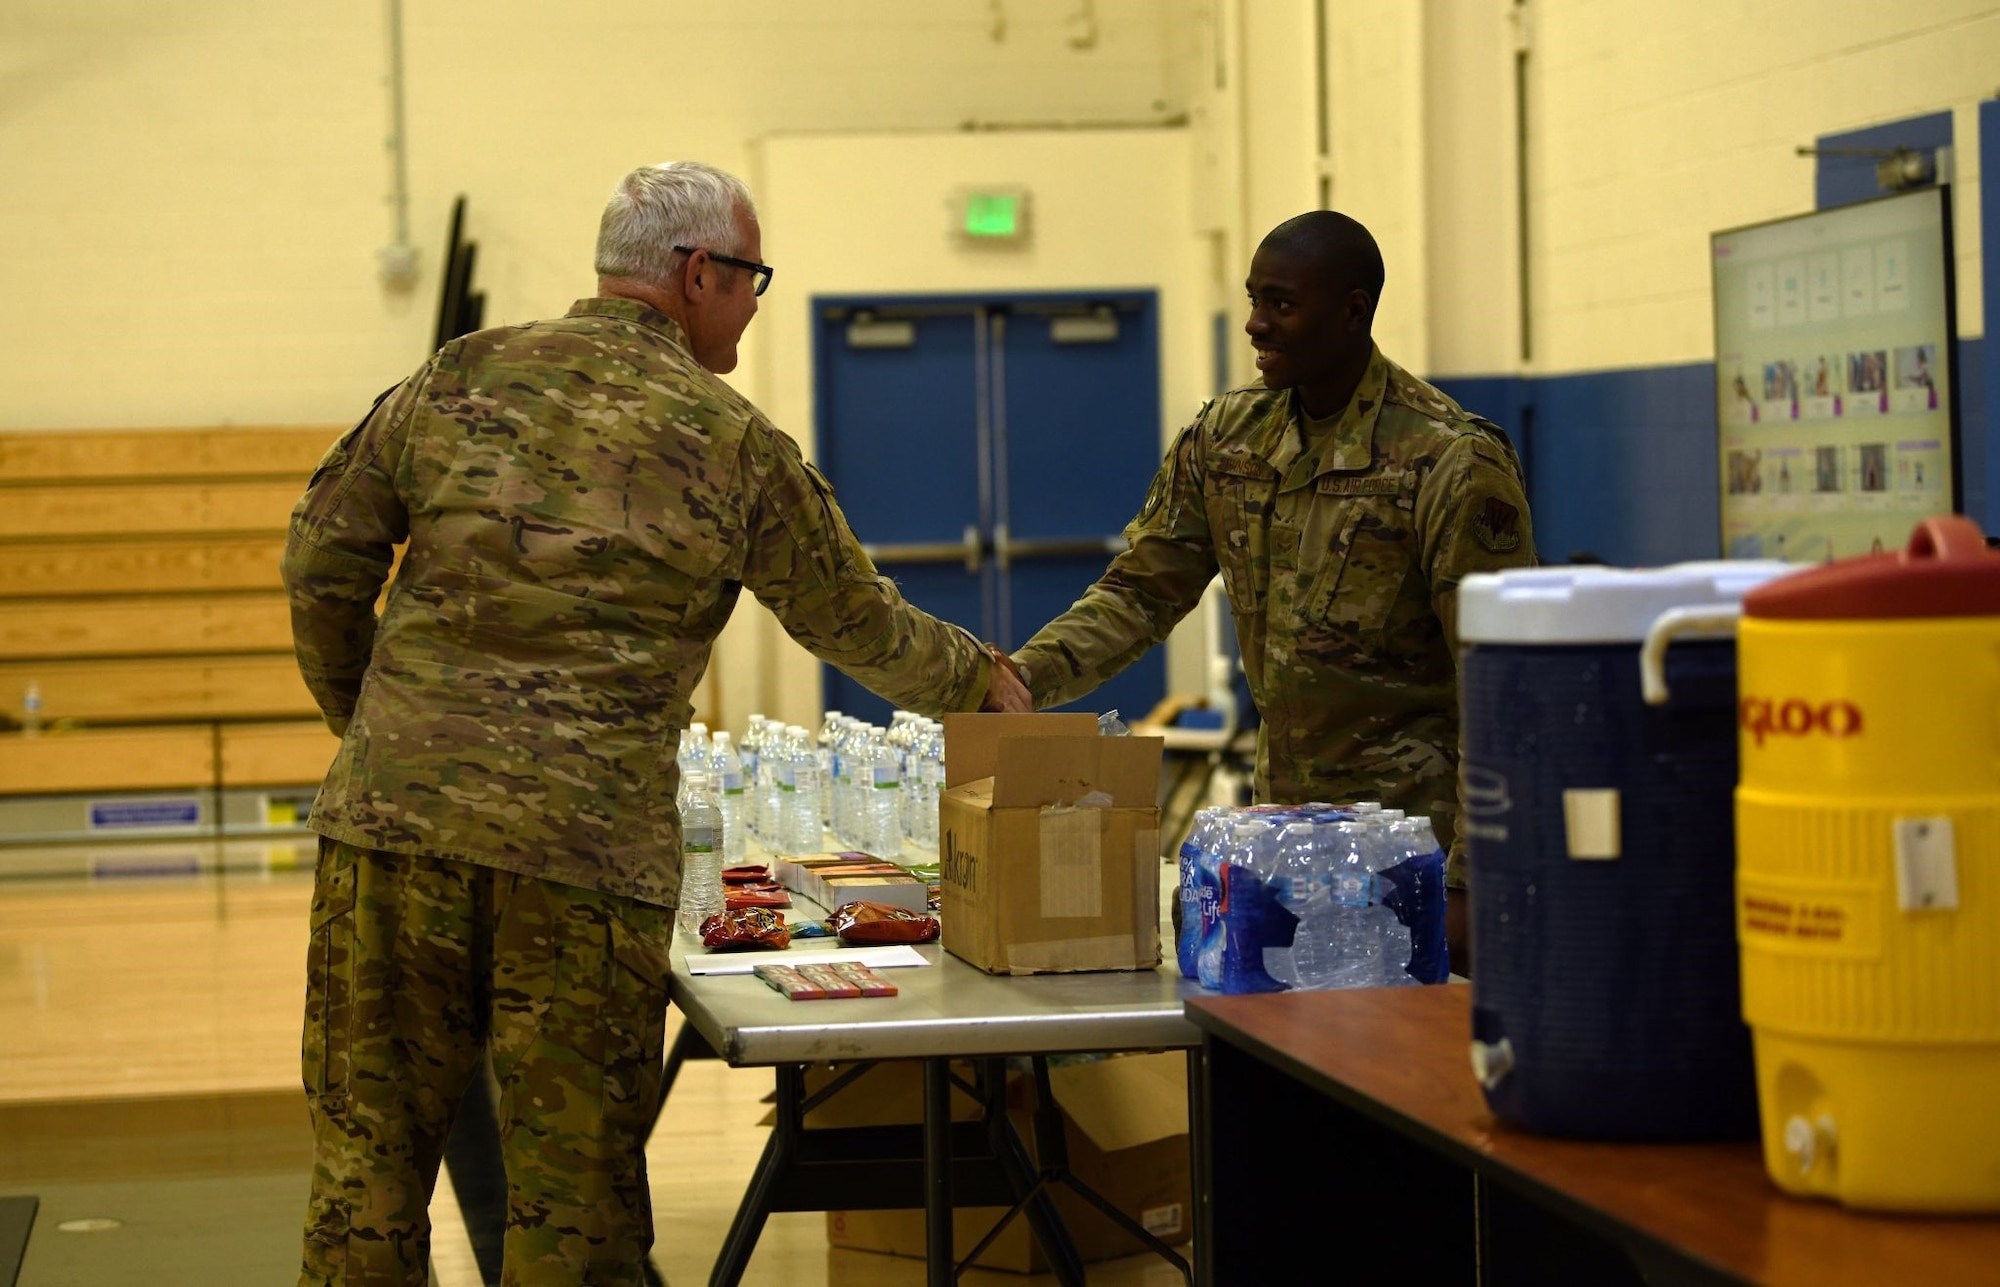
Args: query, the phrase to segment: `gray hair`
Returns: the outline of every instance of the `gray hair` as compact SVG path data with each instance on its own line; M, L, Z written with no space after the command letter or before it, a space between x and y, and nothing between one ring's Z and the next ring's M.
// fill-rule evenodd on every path
M756 213L747 187L733 175L701 162L679 161L638 168L623 177L602 214L595 254L595 271L599 276L627 278L661 286L668 285L682 258L674 249L677 244L733 256L741 248L734 214L739 207L752 218Z

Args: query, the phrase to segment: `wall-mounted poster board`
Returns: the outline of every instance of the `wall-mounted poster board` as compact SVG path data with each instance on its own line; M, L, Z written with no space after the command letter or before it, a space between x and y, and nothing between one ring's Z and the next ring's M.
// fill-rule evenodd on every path
M1817 561L1903 547L1920 518L1960 511L1953 260L1948 187L1940 186L1712 234L1722 553L1727 557Z

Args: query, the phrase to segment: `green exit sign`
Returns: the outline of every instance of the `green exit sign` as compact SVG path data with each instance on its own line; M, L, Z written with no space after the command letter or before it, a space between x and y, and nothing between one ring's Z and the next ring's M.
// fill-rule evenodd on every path
M965 190L959 193L957 231L963 239L984 243L1025 241L1028 231L1028 192L1019 188L981 188Z

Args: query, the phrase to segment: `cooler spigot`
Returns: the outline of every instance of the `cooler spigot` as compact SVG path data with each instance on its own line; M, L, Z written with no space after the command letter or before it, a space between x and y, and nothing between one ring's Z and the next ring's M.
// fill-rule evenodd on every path
M1822 1156L1831 1164L1837 1139L1835 1122L1831 1116L1824 1114L1810 1121L1801 1113L1788 1119L1783 1130L1783 1148L1793 1160L1801 1176L1809 1174Z
M1508 1075L1514 1064L1514 1053L1509 1039L1504 1037L1496 1043L1488 1043L1474 1040L1470 1046L1471 1061L1476 1078L1484 1089L1491 1091Z

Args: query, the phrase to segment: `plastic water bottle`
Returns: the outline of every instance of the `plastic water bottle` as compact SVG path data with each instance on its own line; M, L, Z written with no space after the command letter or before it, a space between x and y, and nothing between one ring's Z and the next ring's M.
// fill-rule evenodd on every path
M1277 902L1297 919L1290 945L1266 945L1265 968L1276 979L1298 989L1322 989L1332 985L1335 975L1334 939L1337 933L1337 913L1332 899L1333 871L1330 846L1326 842L1331 823L1318 823L1306 815L1283 825L1274 848L1272 886Z
M909 842L913 823L911 803L914 792L915 762L914 743L920 717L909 711L900 709L893 712L886 739L897 760L901 787L898 793L898 809L897 826L903 841Z
M1365 821L1335 822L1330 826L1330 900L1332 909L1331 960L1327 986L1345 988L1376 985L1381 981L1382 936L1369 914L1373 903L1374 868L1377 852Z
M820 825L823 830L834 827L832 810L834 803L831 787L835 774L836 738L844 717L842 711L830 709L825 712L823 721L814 739L815 757L819 771L819 780L828 787L822 791L819 801L821 812Z
M717 731L711 738L710 766L711 780L715 787L722 821L722 849L725 865L737 865L744 861L747 847L745 808L747 794L741 760L727 731Z
M1264 965L1264 947L1281 935L1281 927L1289 928L1290 917L1277 903L1269 887L1271 843L1277 829L1270 815L1254 815L1233 821L1214 866L1219 894L1215 922L1205 939L1198 960L1199 981L1205 986L1230 994L1283 990L1285 985L1270 975Z
M854 760L862 722L856 718L842 717L834 731L832 742L833 754L827 788L830 801L831 831L842 844L858 845L859 828L854 796Z
M677 748L676 756L680 777L676 800L677 805L684 808L686 803L688 775L694 771L707 769L708 763L708 731L706 725L695 721L682 731Z
M872 798L875 743L882 733L878 727L857 718L850 725L844 747L844 761L847 777L844 793L848 836L854 846L865 851L870 849L870 810Z
M759 815L759 763L762 746L764 718L760 713L753 713L748 718L743 736L739 744L739 754L745 782L745 821L747 833L762 842L762 821Z
M708 772L699 769L691 771L685 780L687 803L682 809L682 881L676 922L689 934L699 938L703 921L726 910L726 898L722 878L721 832L725 823L710 786Z
M783 785L790 773L784 726L767 720L759 759L758 778L755 788L758 794L759 843L771 854L783 851L787 842L785 829L787 816L783 802L789 797Z
M788 839L788 852L799 854L818 853L824 848L824 830L823 814L825 794L817 747L811 733L802 726L788 726L788 741L792 748L791 828Z
M1176 944L1177 965L1184 978L1198 979L1200 950L1216 900L1216 892L1209 880L1210 873L1204 863L1205 849L1214 844L1229 810L1223 806L1208 806L1198 810L1180 847L1177 895L1180 909L1180 921Z
M902 804L903 782L899 753L886 737L871 738L870 788L866 820L868 840L863 848L879 857L892 861L900 857L903 842L902 825Z
M1446 927L1445 853L1436 839L1429 817L1417 816L1391 825L1390 833L1400 860L1376 876L1381 901L1393 911L1408 933L1409 949L1405 971L1408 981L1423 984L1447 983L1451 968Z
M1407 815L1402 809L1383 808L1361 820L1367 824L1372 851L1369 862L1374 878L1371 887L1370 908L1364 919L1378 936L1377 975L1371 985L1384 986L1408 985L1416 982L1408 971L1413 945L1408 924L1391 901L1395 879L1386 874L1411 856L1405 838L1396 830L1405 826Z
M922 726L917 744L917 793L910 801L913 818L912 839L918 848L928 853L936 853L939 843L939 812L944 772L944 758L941 722L927 719Z

